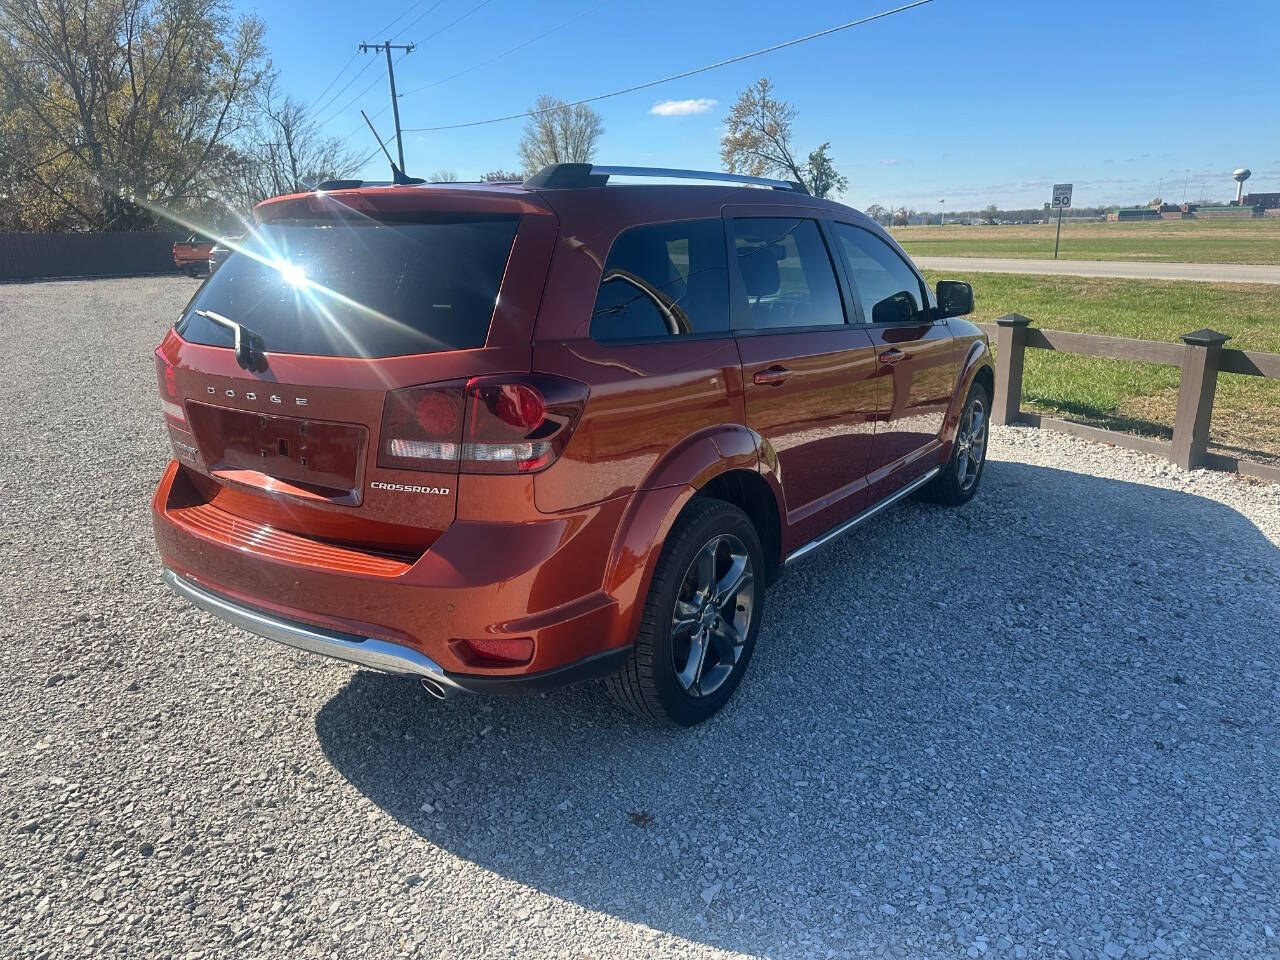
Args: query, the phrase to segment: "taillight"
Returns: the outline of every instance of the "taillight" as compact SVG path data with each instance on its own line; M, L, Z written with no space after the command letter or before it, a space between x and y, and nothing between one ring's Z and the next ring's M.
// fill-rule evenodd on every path
M441 472L501 474L536 472L550 465L563 451L584 407L589 389L582 383L546 375L532 375L476 377L462 383L437 384L389 392L384 408L378 463L380 467Z
M157 350L155 356L158 385L160 393L162 410L167 419L182 427L186 428L186 419L177 385L176 371L172 364Z
M461 383L453 385L437 385L388 392L385 403L380 434L379 467L453 473L457 471L463 418L464 388Z

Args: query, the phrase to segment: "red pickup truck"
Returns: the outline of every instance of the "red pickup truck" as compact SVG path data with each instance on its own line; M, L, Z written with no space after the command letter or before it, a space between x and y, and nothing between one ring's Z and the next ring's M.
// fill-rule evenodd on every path
M209 258L214 245L213 241L193 234L184 241L174 242L173 247L173 260L176 267L194 277L209 271Z

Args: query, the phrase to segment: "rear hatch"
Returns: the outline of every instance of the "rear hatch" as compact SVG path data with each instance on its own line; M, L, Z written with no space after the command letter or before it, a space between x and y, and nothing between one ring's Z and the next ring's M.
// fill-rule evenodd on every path
M263 222L193 297L157 354L160 387L177 458L184 466L193 504L234 518L312 537L411 553L423 550L455 519L458 475L452 464L420 455L423 448L381 442L385 424L400 428L406 400L421 402L423 384L439 385L441 397L459 397L473 377L529 370L530 334L555 236L554 218L534 200L516 192L391 188L289 198L258 209ZM440 396L426 404L439 422Z

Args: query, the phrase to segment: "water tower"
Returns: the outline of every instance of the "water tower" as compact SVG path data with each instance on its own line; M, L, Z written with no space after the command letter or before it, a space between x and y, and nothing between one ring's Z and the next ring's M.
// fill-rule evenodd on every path
M1237 205L1241 204L1243 195L1243 188L1245 181L1251 177L1251 171L1247 168L1237 168L1233 173L1233 179L1238 183L1236 203Z

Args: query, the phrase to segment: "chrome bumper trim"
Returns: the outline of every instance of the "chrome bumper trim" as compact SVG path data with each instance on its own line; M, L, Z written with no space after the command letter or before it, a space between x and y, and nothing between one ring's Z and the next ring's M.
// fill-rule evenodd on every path
M858 515L798 548L785 558L784 565L789 565L852 529L923 486L940 473L941 467L934 467L925 474L863 511Z
M175 592L195 605L230 624L252 634L298 649L341 660L385 673L413 675L433 681L450 693L463 690L433 660L408 647L373 638L339 632L284 619L240 604L205 589L166 568L162 578Z

